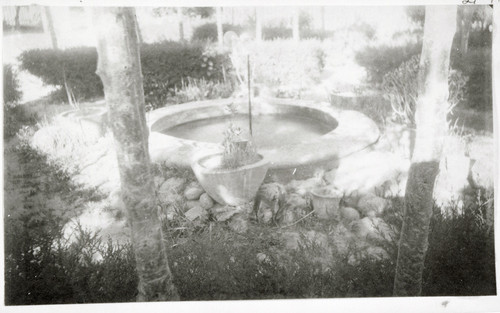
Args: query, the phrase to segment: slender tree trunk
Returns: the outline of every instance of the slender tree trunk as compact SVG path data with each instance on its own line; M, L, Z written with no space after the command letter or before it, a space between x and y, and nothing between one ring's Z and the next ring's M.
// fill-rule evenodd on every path
M43 13L45 22L44 24L45 32L49 33L51 40L53 49L58 51L59 47L52 13L50 7L44 6L43 9ZM64 88L66 92L68 103L73 107L77 108L77 103L74 95L72 89L68 83L66 76L65 65L63 61L60 65L61 67L63 82Z
M439 170L439 164L444 139L447 129L446 123L447 101L449 93L448 86L448 80L451 45L456 29L456 7L452 6L426 6L423 44L418 78L419 92L415 116L416 128L416 140L405 195L404 219L401 234L394 287L394 296L419 296L421 292L424 261L428 245L428 239L430 220L432 215L434 182Z
M256 8L255 11L256 29L256 41L258 42L262 41L262 23L261 19L260 8Z
M45 18L46 23L45 24L45 31L48 32L51 40L53 49L58 49L58 43L53 19L50 8L44 5L43 10L43 14Z
M136 26L136 31L139 45L141 45L143 43L143 39L142 34L140 28L140 26L137 19L137 15L135 11L134 13L134 22Z
M321 19L321 30L324 35L325 29L325 7L323 6L320 7Z
M20 15L20 11L21 7L20 6L16 6L15 14L14 27L17 30L21 29L20 28L20 23L19 19Z
M467 7L463 7L462 10L462 19L460 22L460 52L462 55L466 55L468 51L468 45L469 37L471 26L472 13L470 9Z
M146 125L144 96L138 42L133 8L95 8L94 16L98 39L98 65L97 72L103 83L109 118L115 141L121 182L122 196L127 212L128 221L131 227L131 235L136 261L139 280L137 301L179 300L168 263L160 221L157 212L157 204L148 149L148 130Z
M299 7L295 7L293 11L292 25L293 33L293 39L295 42L299 42L300 38L299 27Z
M179 37L180 41L184 41L185 40L184 35L184 27L183 23L184 21L182 9L181 7L178 7L177 10L178 25L179 33Z
M222 7L216 7L216 11L217 29L217 33L218 45L219 49L222 49L223 47L223 28Z

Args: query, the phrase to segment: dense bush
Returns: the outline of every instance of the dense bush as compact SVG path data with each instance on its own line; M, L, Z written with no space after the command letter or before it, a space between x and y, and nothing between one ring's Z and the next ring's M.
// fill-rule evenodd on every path
M487 198L484 190L468 191L471 195L467 195L463 211L459 212L456 206L452 205L452 216L446 216L436 207L431 222L431 231L429 235L429 249L427 254L423 276L423 295L441 296L448 295L460 296L491 295L496 294L495 265L495 250L493 230L489 228L486 218L487 206L492 205L493 197Z
M284 39L291 38L292 38L292 29L284 26L267 26L262 28L262 36L264 40Z
M452 68L462 71L463 74L469 77L468 83L465 87L466 93L466 100L461 107L481 111L491 112L493 108L492 101L492 63L491 46L488 48L479 48L469 49L466 55L462 55L458 53L453 54L451 58L451 64Z
M276 96L285 97L300 97L301 93L318 83L325 64L326 55L321 46L321 42L317 40L302 40L299 45L291 40L275 40L273 41L267 41L247 43L244 48L252 56L251 59L253 70L253 78L256 83L265 85L267 87L271 88ZM246 59L235 60L240 69L242 73L246 73Z
M360 22L353 24L347 28L349 29L347 30L358 32L362 34L368 39L372 39L375 37L376 31L372 26L366 23L362 22L363 23Z
M230 72L230 63L227 55L208 50L200 43L191 44L172 42L163 42L154 44L142 45L141 50L141 62L144 81L144 90L146 103L156 106L161 106L165 104L167 97L175 91L175 86L180 87L182 82L188 78L203 78L215 82L223 80L225 71ZM99 77L95 74L97 62L97 53L95 48L80 47L61 51L57 51L49 49L43 50L31 50L23 52L20 57L23 68L42 79L44 83L64 87L63 74L63 68L69 86L78 100L94 98L103 96L103 88Z
M7 305L131 301L135 300L137 281L134 256L129 246L119 246L109 243L102 243L98 237L81 229L76 240L70 246L62 234L63 226L85 201L98 201L102 196L91 190L85 190L73 184L69 175L58 167L49 163L46 157L29 146L31 135L28 128L24 128L19 138L20 144L8 153L13 153L20 166L6 166L6 183L5 224L5 300ZM101 261L93 257L96 252L102 256Z
M194 29L191 40L194 41L213 41L213 42L217 41L217 27L216 23L207 23L199 26ZM243 32L243 27L238 25L227 24L223 24L223 32L225 33L229 31L232 31L239 35Z
M417 43L412 43L402 46L390 46L386 45L378 46L369 46L363 50L359 51L356 55L355 58L358 64L366 68L369 81L376 84L382 83L384 75L397 68L399 65L408 60L415 55L420 54L422 46L421 42Z
M142 69L144 80L144 91L146 99L146 103L157 107L165 104L168 94L175 94L175 88L181 88L183 83L186 83L188 78L200 79L204 78L208 81L215 82L219 82L224 80L225 74L230 72L231 68L231 63L227 54L221 54L209 49L206 49L204 45L199 43L189 44L184 44L173 42L164 42L159 44L145 45L141 48L141 57Z
M19 83L16 72L10 64L8 64L3 66L3 97L4 105L9 104L14 104L18 102L21 98L22 94L19 88L20 88Z
M383 79L382 88L385 97L391 104L394 114L398 121L407 125L414 125L414 116L418 94L418 75L420 59L420 55L415 55L407 61L394 70L386 74ZM467 82L468 78L463 76L460 71L452 70L449 75L449 93L448 102L451 109L464 99L465 95L464 88Z
M27 50L20 55L21 67L36 76L40 77L45 84L59 86L64 89L64 76L74 95L78 99L90 99L103 96L102 84L99 78L95 72L97 67L97 52L95 48L87 47L79 47L65 50L42 49Z

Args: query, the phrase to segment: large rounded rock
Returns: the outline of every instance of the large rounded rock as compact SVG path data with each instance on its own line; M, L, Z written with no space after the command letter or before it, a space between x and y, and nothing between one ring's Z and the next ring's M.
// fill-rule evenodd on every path
M186 182L187 181L183 178L179 177L172 177L168 179L160 186L159 192L160 194L164 194L175 193L180 194Z
M293 180L286 186L287 190L298 194L303 197L307 195L312 190L315 188L326 185L325 184L324 182L321 178L315 177L305 180Z
M308 201L303 197L296 193L292 193L287 196L286 203L289 210L300 212L305 211L310 211L311 208Z
M455 202L461 198L464 190L469 186L468 178L471 162L468 157L461 155L448 155L441 159L439 167L439 173L436 178L433 194L434 199L437 205L443 208L447 206L452 202Z
M474 187L482 187L488 189L493 189L494 185L494 164L491 160L487 161L483 160L473 160L469 176L471 183Z
M156 187L160 187L165 181L165 178L161 176L155 176L154 178L154 182Z
M361 219L352 223L351 226L351 230L357 237L366 239L367 238L369 234L371 234L375 232L375 225L372 220L368 217L365 217Z
M247 232L248 228L248 218L246 218L246 214L243 212L238 212L238 213L232 216L228 223L229 228L235 232L239 233L243 233Z
M475 136L469 146L469 154L473 162L470 173L471 183L477 187L492 188L494 187L495 161L495 151L494 138L491 136Z
M361 213L365 216L372 215L372 211L377 215L381 214L390 204L390 201L372 194L369 194L362 197L361 198L358 203L358 208Z
M187 186L184 192L184 196L185 196L187 200L198 200L200 197L204 192L204 191L200 184L196 182L193 182Z
M205 209L209 209L213 207L214 206L214 202L212 198L206 193L203 193L199 198L199 202L202 208L203 207Z
M340 209L340 215L343 221L348 222L348 223L359 220L360 218L360 214L356 209L349 207L343 207L341 208Z
M207 217L208 213L206 210L199 206L197 206L185 212L185 216L188 220L193 221L197 219L203 220Z
M201 201L195 200L187 200L189 201L185 201L185 207L188 211L189 210L196 207L202 207L201 203L199 202Z

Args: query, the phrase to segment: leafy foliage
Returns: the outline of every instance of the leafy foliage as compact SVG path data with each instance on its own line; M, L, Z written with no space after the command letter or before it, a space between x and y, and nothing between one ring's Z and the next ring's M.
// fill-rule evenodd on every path
M422 46L421 42L417 43L411 43L401 46L391 46L387 45L375 46L370 46L358 52L355 57L357 63L366 68L369 81L376 84L382 83L383 78L386 74L400 66L404 62L408 61L414 55L420 54Z
M435 208L431 222L431 231L429 235L429 248L425 262L423 291L423 295L431 295L435 296L448 295L460 296L489 295L496 294L495 269L495 250L493 230L489 227L486 221L486 211L488 206L494 207L492 195L488 196L484 189L469 190L465 198L463 211L458 210L456 204L451 204L452 215L444 215L439 208Z
M462 55L458 54L452 55L451 62L452 68L459 70L465 75L469 77L468 83L465 85L466 101L460 106L466 108L486 112L491 112L493 108L492 95L492 64L491 45L490 48L473 48L469 49L466 55ZM491 38L491 33L489 35Z
M3 67L3 97L4 105L11 105L15 104L20 100L22 96L22 92L20 90L19 81L17 77L17 73L9 63Z
M179 89L176 86L174 94L167 100L167 104L179 104L194 101L199 101L204 100L226 98L232 95L234 88L232 81L215 82L207 80L203 78L197 79L188 78L187 80L183 80Z
M281 97L287 97L300 98L302 93L319 82L325 63L326 54L322 48L319 40L303 40L298 46L291 40L274 40L248 44L244 45L244 49L251 55L252 73L252 77L255 82L266 86L272 89L275 95ZM234 66L242 69L246 69L246 59L242 58L234 61L238 64Z
M214 42L217 41L217 27L216 23L207 23L199 26L194 29L191 40L194 41L210 41ZM243 32L243 27L237 25L227 24L223 24L223 32L232 31L239 35Z
M5 297L7 305L28 304L70 303L133 301L136 291L137 279L135 274L135 265L134 256L129 246L119 246L110 242L102 243L96 234L92 234L80 229L76 241L69 245L62 233L63 226L85 201L97 201L102 197L93 190L85 190L73 184L68 173L48 162L46 157L29 146L29 139L32 134L28 128L23 128L20 133L19 144L12 152L16 155L20 168L6 171L6 193L11 197L17 194L18 201L6 201L5 230ZM93 258L97 252L102 256L101 260Z
M383 77L382 88L385 98L390 101L394 114L399 121L407 125L414 125L414 117L418 92L418 75L420 59L420 55L415 55L409 60L405 62L396 69L390 72ZM451 70L449 77L449 110L452 110L458 103L464 99L464 88L468 80L459 71Z
M223 168L236 168L257 162L259 158L254 145L252 139L245 140L240 136L242 131L239 126L235 125L233 121L230 121L228 126L224 132L223 150L222 165ZM232 117L236 112L236 108L234 104L229 104L225 109L230 112Z
M228 56L205 48L204 44L196 43L181 43L165 41L160 43L141 45L141 62L144 81L144 91L146 103L157 107L165 105L167 98L189 77L199 79L203 78L213 82L223 81L225 70L228 74L231 69ZM99 77L95 74L97 63L97 53L95 48L79 47L62 51L49 49L41 50L37 49L23 52L20 57L22 68L41 78L44 83L64 87L63 76L63 67L68 82L77 100L90 99L103 96L103 88Z

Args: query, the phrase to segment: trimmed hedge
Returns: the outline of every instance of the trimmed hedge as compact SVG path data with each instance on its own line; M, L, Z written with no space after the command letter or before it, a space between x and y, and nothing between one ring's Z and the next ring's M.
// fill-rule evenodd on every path
M214 42L217 41L217 27L216 23L207 23L199 26L194 29L191 40L194 41L210 41ZM223 32L225 33L229 31L233 31L239 35L243 32L243 27L238 25L227 24L223 24Z
M219 81L224 79L223 71L229 72L231 68L229 56L205 49L205 45L198 43L181 43L167 41L159 43L141 45L141 62L144 81L144 90L146 103L156 107L164 105L167 97L189 77L199 79L203 78L212 81ZM67 81L75 96L79 100L86 100L103 96L103 87L100 79L95 73L97 65L97 53L95 48L85 47L79 47L62 51L49 49L42 50L38 49L23 52L20 57L21 67L36 76L40 77L44 83L64 88L63 71L64 66Z
M378 46L370 46L356 54L355 59L358 64L366 68L368 76L368 80L373 83L379 84L382 83L384 75L394 70L404 62L409 60L413 56L421 53L422 43L408 44L404 46L390 46L386 45Z

